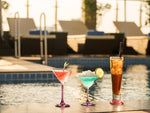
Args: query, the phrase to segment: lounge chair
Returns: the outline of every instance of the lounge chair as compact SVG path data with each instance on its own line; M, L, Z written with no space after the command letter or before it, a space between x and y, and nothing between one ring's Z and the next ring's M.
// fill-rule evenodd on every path
M118 54L119 52L119 48L120 42L123 42L124 34L120 34L110 33L111 34L107 34L103 36L95 36L89 35L91 36L86 36L86 40L84 49L84 53L87 54L110 54L108 55L113 54Z
M69 45L74 51L78 53L93 54L112 54L115 49L118 49L120 41L124 40L122 39L115 39L119 37L114 36L116 35L111 34L107 34L102 36L103 35L87 35L88 30L89 31L83 22L79 21L64 21L60 20L59 23L63 31L67 31L68 32L67 41ZM116 41L117 40L119 41Z
M59 23L63 31L68 32L67 41L68 44L73 51L77 53L79 52L79 48L78 45L82 45L86 43L85 42L86 34L88 30L86 26L80 21L69 21L59 20Z
M37 30L37 28L35 24L33 19L31 18L19 18L20 24L20 28L21 44L21 55L29 55L40 54L40 35L38 34L30 34L31 32L29 31ZM55 49L57 48L58 45L60 47L61 45L61 50L58 50L59 51L61 52L59 53L66 54L67 50L67 41L65 40L62 41L63 45L59 43L61 42L59 41L58 40L59 37L55 36L57 35L52 34L48 34L47 37L47 42L48 54L55 54L57 50ZM14 43L15 30L14 32L15 24L15 18L7 18L10 31L9 33L11 37L10 40L10 42L12 46L13 48L14 46L13 47Z
M117 21L119 22L114 22L115 27L116 25L117 31L117 32L121 32L125 33L126 39L126 45L127 47L131 47L140 54L146 55L147 53L148 55L148 50L147 52L149 40L150 38L147 37L149 36L144 35L139 27L133 22L125 22Z

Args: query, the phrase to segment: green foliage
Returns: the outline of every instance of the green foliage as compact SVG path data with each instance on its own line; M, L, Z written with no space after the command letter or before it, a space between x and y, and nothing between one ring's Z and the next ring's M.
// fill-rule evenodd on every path
M95 0L85 0L84 4L85 2L85 8L83 8L84 13L85 12L89 12L87 13L91 16L96 16L96 14L100 15L101 16L107 11L110 9L111 9L111 5L107 3L108 4L103 5L102 3L98 4L95 3Z
M9 7L9 3L5 1L2 1L2 8L4 9L8 9Z
M86 12L87 16L86 14L86 18L87 18L91 19L96 17L96 11L97 9L95 1L96 2L95 0L85 0L84 5L85 3L85 8L83 8L83 11Z
M107 3L108 4L103 5L101 2L98 6L97 4L97 14L100 16L104 15L110 8L111 10L111 5Z
M145 5L146 13L145 11L146 17L147 17L145 21L145 25L146 25L150 24L150 0L145 0Z
M96 26L97 14L101 16L109 9L111 8L111 5L109 4L104 5L102 4L97 4L97 0L84 0L84 8L82 8L83 12L85 12L85 23L89 30L90 29L96 29Z
M83 12L85 12L85 23L88 29L96 29L96 13L97 9L96 2L97 4L96 0L84 0L84 6L86 7L83 8Z

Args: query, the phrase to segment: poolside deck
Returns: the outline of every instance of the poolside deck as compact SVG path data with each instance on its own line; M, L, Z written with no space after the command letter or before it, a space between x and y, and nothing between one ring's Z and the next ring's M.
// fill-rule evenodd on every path
M55 104L57 103L43 104L28 104L10 105L1 105L0 108L0 113L102 113L100 112L107 113L109 112L114 113L119 113L117 112L126 113L150 113L150 100L144 100L140 101L124 101L124 105L112 105L107 101L101 101L95 102L96 106L84 107L86 106L81 106L80 103L68 103L72 106L68 108L59 108L55 107Z
M52 67L36 63L30 62L25 60L12 57L1 57L0 62L0 72L41 72L48 71L52 71ZM33 58L36 59L38 58Z
M110 55L68 55L62 56L64 55L58 56L60 55L56 56L58 55L55 56L49 56L49 66L47 65L45 65L41 64L41 58L38 56L22 57L18 58L12 57L0 57L0 72L51 72L53 67L51 66L53 65L50 65L54 60L58 61L57 60L61 61L62 60L61 64L62 63L65 61L63 60L67 60L76 59L81 61L77 63L82 63L83 65L83 62L87 61L91 61L91 59L102 58L109 58ZM124 57L129 58L135 59L140 58L150 59L150 56L140 55L123 55ZM96 61L95 61L95 62L99 63ZM148 63L147 60L146 62ZM54 63L56 63L55 61ZM90 63L89 65L91 65ZM84 60L86 61L83 61ZM142 61L143 63L143 60ZM37 61L39 62L36 62Z

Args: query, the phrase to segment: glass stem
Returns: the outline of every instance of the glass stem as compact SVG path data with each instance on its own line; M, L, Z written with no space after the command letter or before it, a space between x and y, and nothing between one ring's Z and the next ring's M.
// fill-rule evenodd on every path
M64 101L63 92L64 88L64 84L61 83L62 91L61 100L61 104L65 104Z
M86 103L89 104L90 103L88 98L89 96L89 88L87 88L87 99Z

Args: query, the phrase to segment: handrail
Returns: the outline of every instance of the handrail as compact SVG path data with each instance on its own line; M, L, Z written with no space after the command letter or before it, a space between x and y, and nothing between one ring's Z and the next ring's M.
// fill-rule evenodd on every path
M20 58L21 54L21 46L20 33L20 21L19 17L20 19L19 12L16 12L14 18L15 16L15 23L14 21L15 26L14 24L15 28L14 27L15 31L14 33L15 39L14 43L16 44L14 44L15 52L15 57L16 57Z
M40 49L41 49L41 59L42 59L42 63L47 65L47 32L46 32L46 16L45 13L41 13L41 15L40 15ZM42 32L42 27L41 26L42 26L42 22L41 22L42 21L42 16L44 18L44 40L43 40L43 32ZM43 47L45 51L43 52ZM43 54L43 53L45 53ZM46 54L44 55L44 54ZM44 41L44 42L43 42Z

